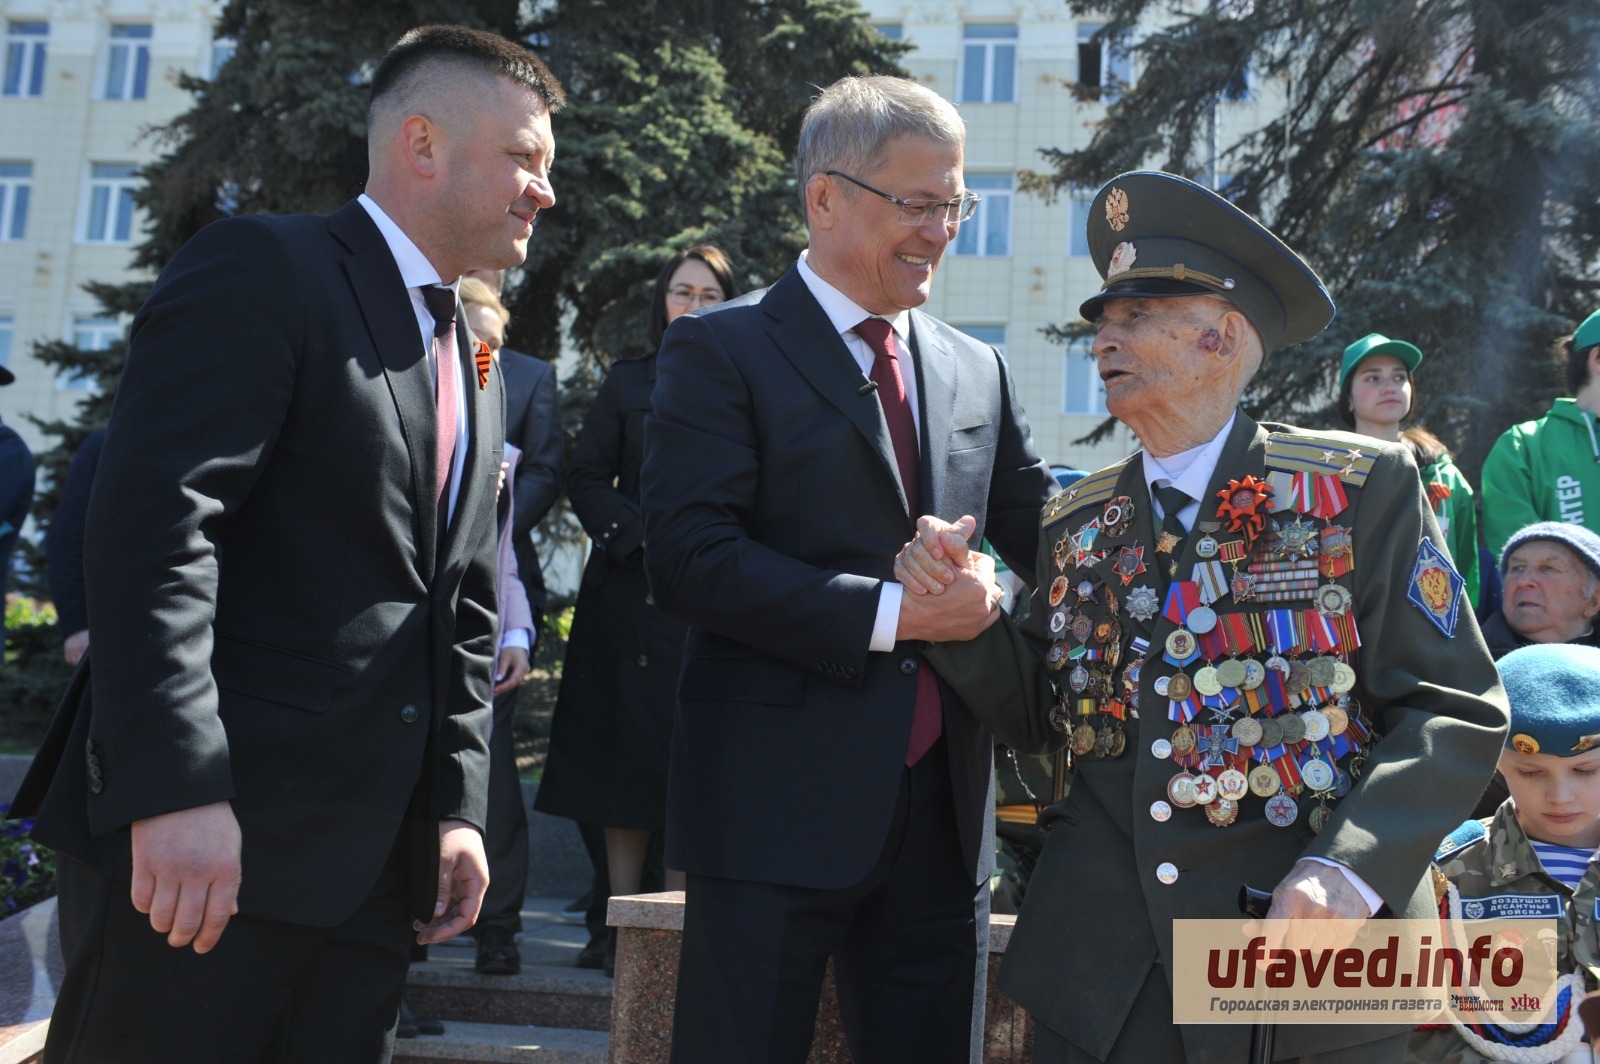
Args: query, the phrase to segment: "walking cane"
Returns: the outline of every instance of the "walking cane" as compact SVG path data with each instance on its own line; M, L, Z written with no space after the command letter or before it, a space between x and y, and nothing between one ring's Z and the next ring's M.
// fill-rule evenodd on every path
M1248 1058L1249 1064L1271 1064L1274 1052L1275 1025L1263 1022L1254 1024L1252 1028L1250 1053ZM1239 896L1239 909L1245 915L1256 919L1265 920L1270 909L1272 898L1271 892L1258 890L1246 885L1241 885Z

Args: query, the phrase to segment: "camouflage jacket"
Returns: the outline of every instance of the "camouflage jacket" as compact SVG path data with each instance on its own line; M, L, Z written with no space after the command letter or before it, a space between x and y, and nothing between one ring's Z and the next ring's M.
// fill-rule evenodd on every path
M1600 987L1600 922L1596 919L1600 900L1600 863L1591 862L1574 892L1544 870L1533 847L1516 818L1512 802L1508 799L1491 818L1469 823L1446 839L1435 859L1436 866L1460 892L1464 916L1490 916L1531 915L1558 917L1558 969L1563 973L1585 971L1588 990ZM1418 1030L1408 1044L1407 1064L1476 1064L1487 1059L1469 1048L1453 1028Z

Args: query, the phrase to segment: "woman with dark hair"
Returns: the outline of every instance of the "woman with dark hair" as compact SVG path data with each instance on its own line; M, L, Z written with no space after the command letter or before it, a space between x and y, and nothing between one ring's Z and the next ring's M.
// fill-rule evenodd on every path
M1338 413L1342 421L1356 432L1392 443L1404 442L1409 446L1417 463L1427 495L1453 561L1465 584L1469 600L1476 611L1481 595L1477 523L1473 488L1455 465L1445 445L1429 431L1418 426L1400 428L1417 406L1413 374L1424 358L1421 351L1414 345L1373 332L1345 348L1339 382Z
M726 254L712 245L698 245L671 256L656 279L649 317L650 355L613 364L585 416L568 473L567 489L572 508L592 542L578 595L554 717L548 759L535 805L542 812L604 826L611 896L638 893L652 834L663 831L671 724L685 631L655 609L643 568L644 530L639 507L639 479L643 456L643 428L656 376L656 353L668 325L679 316L739 294L739 286ZM667 872L667 889L683 888L681 873ZM605 968L612 969L612 952L608 948Z

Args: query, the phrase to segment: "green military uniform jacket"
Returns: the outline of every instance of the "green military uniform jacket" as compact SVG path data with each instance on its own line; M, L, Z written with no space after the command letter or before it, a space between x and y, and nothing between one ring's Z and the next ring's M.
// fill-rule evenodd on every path
M1126 605L1139 586L1165 596L1164 561L1149 549L1158 540L1139 455L1084 479L1052 500L1043 515L1038 589L1023 633L1005 618L971 642L930 647L926 657L1002 741L1026 753L1060 749L1069 737L1050 723L1064 690L1070 732L1083 723L1115 732L1109 712L1080 717L1081 696L1067 680L1073 659L1059 672L1045 665L1046 648L1078 639L1051 632L1053 573L1099 585L1072 612L1088 616L1088 648L1111 620L1102 653L1114 658L1117 689L1136 660L1141 713L1119 723L1123 739L1098 739L1076 761L1069 792L1040 821L1050 829L999 976L1003 990L1037 1019L1092 1055L1104 1058L1123 1034L1123 1020L1154 964L1171 971L1173 919L1236 917L1240 884L1271 890L1304 855L1325 857L1353 869L1397 915L1428 916L1436 911L1426 871L1439 839L1465 819L1493 769L1509 720L1504 694L1469 608L1458 600L1450 638L1406 598L1423 542L1442 543L1408 450L1345 433L1302 436L1291 430L1270 433L1240 412L1225 443L1198 519L1174 560L1180 581L1201 561L1201 525L1218 509L1217 494L1233 481L1275 473L1337 475L1349 504L1333 519L1352 533L1354 566L1334 581L1349 592L1362 648L1350 658L1363 719L1381 736L1352 790L1338 802L1301 798L1298 816L1285 828L1268 823L1265 798L1246 794L1229 826L1214 826L1201 808L1177 808L1162 822L1151 815L1179 767L1152 749L1179 732L1155 683L1180 671L1163 657L1166 639L1179 627L1159 610L1149 622L1136 619ZM1280 1054L1297 1055L1359 1044L1396 1033L1393 1027L1283 1026L1276 1041ZM1189 1061L1237 1063L1248 1052L1249 1025L1190 1025L1182 1033ZM1085 566L1077 566L1071 537L1121 499L1131 504L1134 519L1123 529L1101 528ZM1308 609L1312 601L1240 604L1231 593L1212 605L1219 618L1277 608ZM1125 585L1116 570L1124 550L1142 548L1149 565ZM1324 829L1314 834L1308 823L1316 806L1328 806ZM1212 536L1223 546L1242 537L1223 528ZM1140 637L1151 647L1142 658L1131 650ZM1063 537L1068 537L1063 568L1056 564ZM1105 591L1118 605L1112 621Z
M1486 830L1475 840L1457 846L1454 835L1445 842L1435 860L1445 877L1456 887L1464 905L1475 899L1515 896L1561 899L1561 915L1558 925L1557 961L1560 973L1585 972L1587 992L1600 987L1600 924L1596 920L1596 906L1600 899L1600 864L1590 863L1575 892L1544 871L1536 852L1517 819L1512 801L1507 799L1492 817L1480 821ZM1478 1064L1491 1060L1472 1049L1452 1026L1416 1031L1406 1053L1407 1064Z

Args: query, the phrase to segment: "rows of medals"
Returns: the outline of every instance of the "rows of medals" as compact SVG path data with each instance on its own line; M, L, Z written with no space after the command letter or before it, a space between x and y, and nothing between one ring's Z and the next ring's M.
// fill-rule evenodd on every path
M1099 539L1121 537L1133 524L1135 503L1127 497L1112 498L1090 521L1060 537L1052 552L1057 573L1049 587L1050 669L1065 676L1051 720L1076 758L1119 758L1127 746L1122 722L1164 701L1174 732L1151 742L1150 753L1178 768L1150 815L1163 822L1177 809L1199 808L1219 828L1234 824L1247 794L1264 799L1265 818L1276 827L1292 826L1304 811L1313 832L1325 827L1333 802L1347 794L1359 777L1373 737L1352 691L1357 679L1351 661L1359 644L1348 590L1334 580L1354 568L1350 530L1333 520L1349 505L1342 491L1294 491L1274 510L1272 485L1247 476L1220 492L1216 520L1198 521L1194 568L1178 574L1179 543L1164 535L1149 552L1136 542L1118 548L1105 577L1108 549L1096 549ZM1159 612L1177 625L1161 649L1164 660L1177 669L1141 690L1140 673L1151 645L1141 636L1123 645L1121 614L1147 622ZM1152 564L1168 582L1164 601L1152 585L1131 586Z

